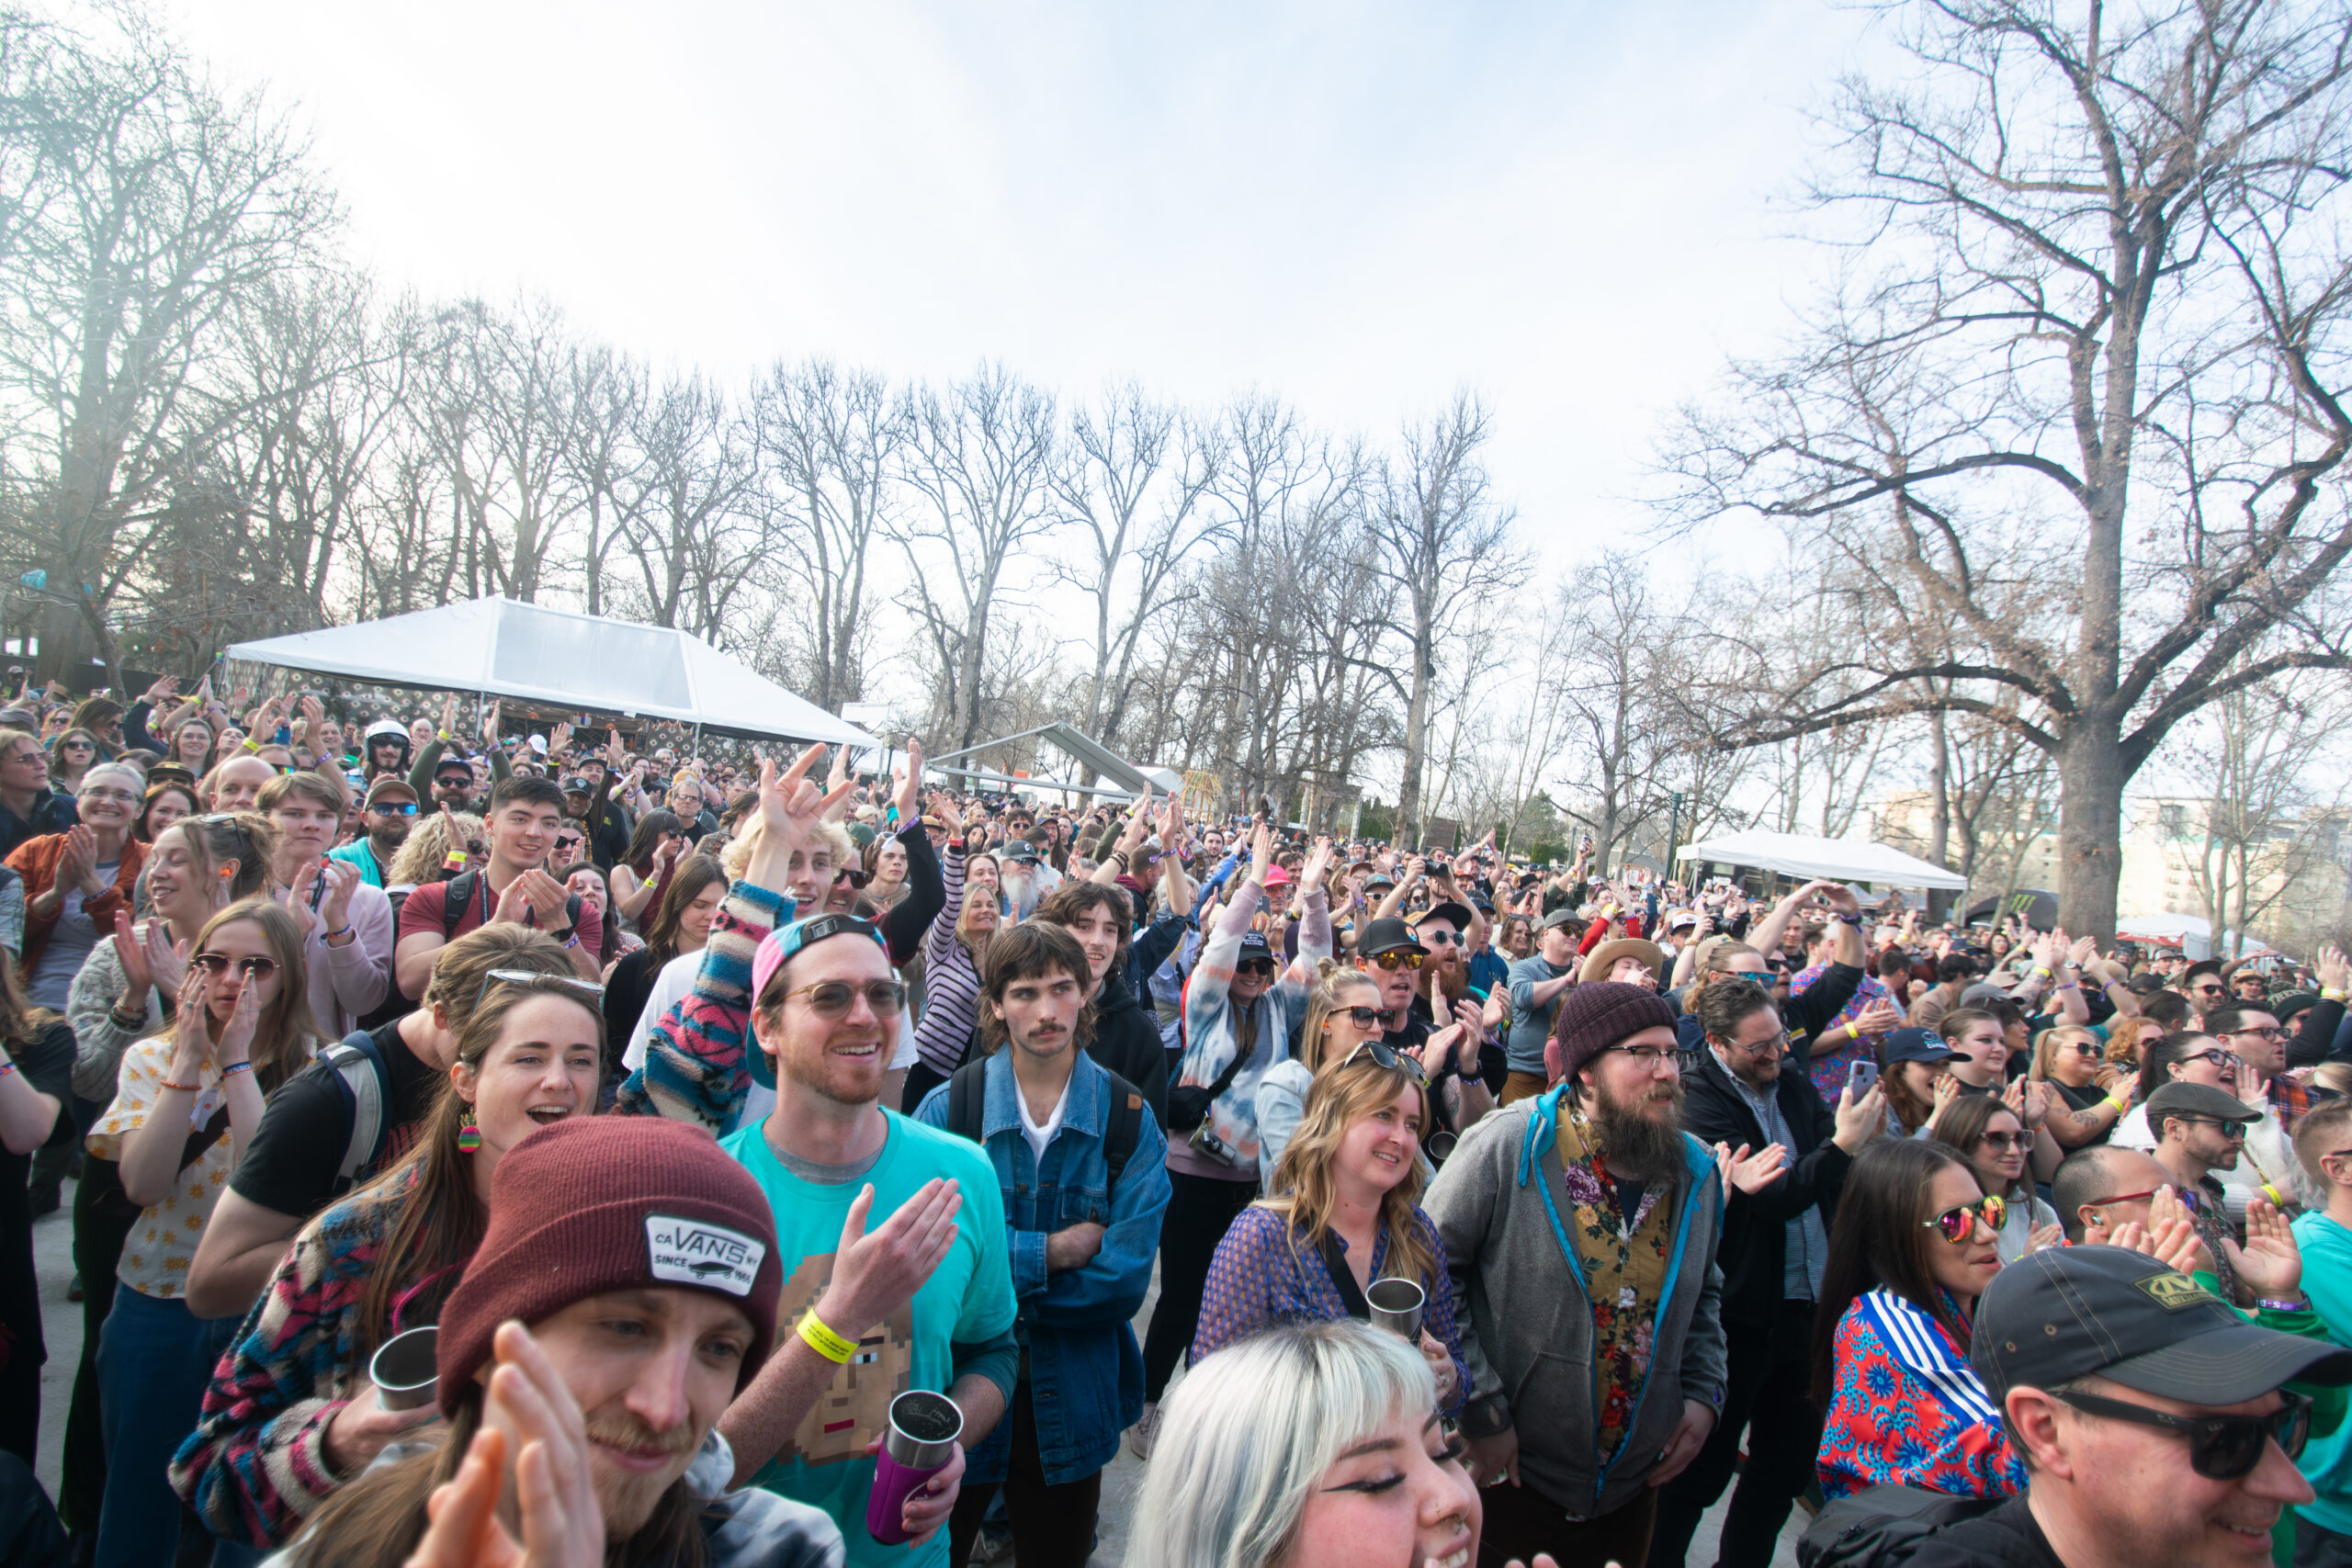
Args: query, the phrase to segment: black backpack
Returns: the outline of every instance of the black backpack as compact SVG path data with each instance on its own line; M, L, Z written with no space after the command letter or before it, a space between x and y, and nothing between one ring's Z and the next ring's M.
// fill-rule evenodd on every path
M1976 1518L2002 1506L2008 1499L1969 1497L1901 1485L1879 1485L1828 1504L1802 1534L1795 1552L1802 1568L1893 1568L1929 1536L1945 1528Z
M1102 1067L1114 1090L1111 1112L1103 1141L1109 1187L1114 1191L1120 1176L1137 1145L1146 1103L1143 1095L1117 1073ZM983 1057L959 1066L950 1078L946 1129L976 1143L982 1143L985 1073L988 1058Z

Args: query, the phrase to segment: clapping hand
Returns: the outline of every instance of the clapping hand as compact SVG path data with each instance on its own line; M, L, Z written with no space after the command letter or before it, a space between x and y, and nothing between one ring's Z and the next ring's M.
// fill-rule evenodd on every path
M2264 1298L2285 1298L2299 1292L2303 1263L2291 1226L2279 1208L2258 1197L2249 1201L2245 1217L2246 1242L2242 1246L2224 1237L2223 1248L2237 1275Z

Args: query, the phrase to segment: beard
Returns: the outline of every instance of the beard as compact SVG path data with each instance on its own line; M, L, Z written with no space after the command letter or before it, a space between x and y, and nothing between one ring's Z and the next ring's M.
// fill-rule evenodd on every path
M1645 1085L1635 1101L1618 1100L1603 1082L1595 1081L1589 1117L1610 1173L1619 1179L1662 1184L1678 1179L1685 1165L1685 1146L1679 1119L1683 1092L1679 1083ZM1673 1113L1661 1117L1661 1109L1668 1107Z
M597 1450L591 1449L592 1471L596 1494L603 1509L608 1540L626 1541L647 1525L666 1494L679 1483L700 1444L691 1427L684 1425L666 1432L656 1432L629 1413L609 1410L588 1413L583 1418L584 1432L591 1441L629 1450L663 1450L675 1456L675 1468L642 1474L625 1471L603 1460Z

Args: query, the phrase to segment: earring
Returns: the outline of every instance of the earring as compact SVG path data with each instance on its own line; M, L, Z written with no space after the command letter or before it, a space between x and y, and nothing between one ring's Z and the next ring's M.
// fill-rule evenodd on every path
M460 1126L456 1142L458 1152L470 1155L481 1149L482 1139L475 1122L474 1112L470 1107L461 1112Z

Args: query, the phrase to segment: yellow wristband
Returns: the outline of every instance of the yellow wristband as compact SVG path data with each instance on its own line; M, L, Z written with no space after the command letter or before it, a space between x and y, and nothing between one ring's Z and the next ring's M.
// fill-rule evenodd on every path
M817 1318L812 1311L802 1315L797 1327L798 1336L821 1356L835 1363L847 1364L856 1352L857 1347L854 1343L841 1337Z
M1854 1021L1849 1020L1845 1023L1844 1027L1850 1040L1858 1040L1861 1037Z
M2336 1001L2341 1001L2346 999L2347 993L2344 990L2323 987L2320 994L2323 999Z
M2275 1184L2264 1182L2260 1190L2274 1206L2281 1208L2286 1207L2286 1200Z
M2104 1103L2109 1106L2120 1115L2125 1112L2128 1109L2128 1100L2111 1094L2106 1100Z

